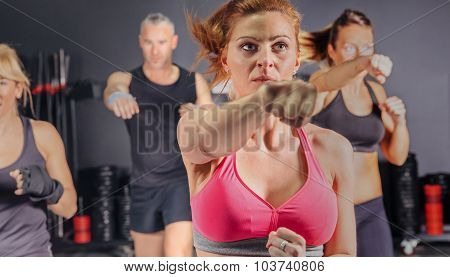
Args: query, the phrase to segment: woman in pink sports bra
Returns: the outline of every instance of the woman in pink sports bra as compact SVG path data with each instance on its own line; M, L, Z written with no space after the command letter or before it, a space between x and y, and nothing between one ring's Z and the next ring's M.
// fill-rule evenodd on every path
M343 137L334 132L306 123L313 110L317 91L326 91L340 86L370 66L370 57L362 57L340 65L309 84L299 81L292 81L292 77L300 65L300 51L299 47L300 17L288 0L243 0L228 2L204 22L190 18L189 23L194 36L199 41L201 48L199 57L210 59L210 72L215 74L214 83L231 80L233 94L231 102L218 107L194 108L182 117L178 126L178 139L188 173L193 217L194 241L198 256L356 256L355 218L353 200L353 179L352 175L353 157L351 144Z

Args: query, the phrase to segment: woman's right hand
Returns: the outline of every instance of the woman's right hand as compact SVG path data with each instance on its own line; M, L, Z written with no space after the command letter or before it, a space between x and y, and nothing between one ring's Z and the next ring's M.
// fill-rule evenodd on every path
M308 122L313 112L317 95L316 87L313 84L298 80L288 81L270 82L260 87L258 91L262 97L265 111L274 115L279 118L283 122L297 128L300 127Z

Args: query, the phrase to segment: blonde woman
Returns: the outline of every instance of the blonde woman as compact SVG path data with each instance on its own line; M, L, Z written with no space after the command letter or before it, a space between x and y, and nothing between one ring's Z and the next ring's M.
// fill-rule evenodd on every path
M69 168L66 160L63 142L55 128L47 122L37 121L24 117L18 113L18 104L25 105L31 102L30 83L22 68L22 65L14 49L4 44L0 44L0 207L0 256L52 256L50 240L50 235L46 227L46 206L56 214L69 219L77 211L76 200L76 193Z

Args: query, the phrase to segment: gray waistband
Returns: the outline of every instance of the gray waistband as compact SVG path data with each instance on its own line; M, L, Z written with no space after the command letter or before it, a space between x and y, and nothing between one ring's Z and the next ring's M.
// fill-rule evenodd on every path
M207 252L215 254L231 256L239 256L262 257L269 257L270 255L267 248L265 246L267 242L267 238L255 238L236 241L230 242L218 242L212 241L208 239L194 229L193 233L194 245L196 249ZM323 245L319 246L307 246L306 253L307 257L323 257Z

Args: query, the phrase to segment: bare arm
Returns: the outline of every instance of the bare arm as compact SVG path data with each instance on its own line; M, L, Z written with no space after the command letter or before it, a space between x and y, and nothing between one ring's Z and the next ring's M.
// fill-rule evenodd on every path
M338 210L338 219L335 231L330 241L325 246L324 256L356 256L356 228L353 199L354 193L353 161L353 150L351 144L344 138L340 136L332 153L327 153L334 159L339 161L338 163L334 163L334 188L337 196Z
M109 101L107 101L110 95L114 92L120 91L121 92L125 93L129 93L129 88L131 81L132 77L130 73L124 72L114 72L108 78L106 87L104 91L103 98L105 105L108 109L112 111L112 106L107 103Z
M318 93L314 110L313 115L317 114L324 108L325 100L329 93L330 92L338 90L346 85L346 84L360 73L365 70L370 66L370 58L363 56L347 62L341 64L333 67L329 69L325 69L314 72L311 76L309 82L313 83L317 88L319 93Z
M330 92L326 91L324 92L318 92L318 94L315 102L315 106L313 112L313 116L319 113L325 106L325 101ZM310 82L314 82L314 78L315 79L326 72L326 70L321 70L314 72L310 77Z
M177 132L180 148L185 158L191 162L197 164L203 164L238 150L244 146L250 136L254 133L257 128L261 126L268 114L263 111L262 99L260 93L254 93L237 100L223 105L219 107L199 108L195 108L183 115L179 122Z
M395 165L399 166L403 165L406 160L408 155L410 139L409 138L409 132L405 121L405 123L397 125L394 127L386 127L386 134L381 144L381 149L384 155L389 162ZM385 127L388 123L384 123ZM386 122L387 120L383 121Z
M379 83L384 83L391 72L392 66L392 62L388 57L378 54L370 56L360 56L354 59L332 67L327 70L320 70L312 75L309 81L315 85L319 93L316 100L316 105L313 114L314 115L320 112L324 107L325 100L329 93L333 91L336 91L347 85L351 80L364 71L366 71L375 78L376 78Z
M139 113L139 107L136 101L130 94L129 88L132 78L132 74L125 72L113 72L109 77L107 81L107 85L104 91L103 97L105 106L111 111L118 117L124 119L130 119L135 114Z
M308 110L307 105L303 104L303 97L313 90L315 95L322 91L329 91L339 88L347 83L370 65L370 57L360 57L337 66L328 71L311 81L312 84L303 84L298 81L294 82L277 82L281 85L274 84L263 86L256 92L219 107L213 107L209 109L194 109L190 112L186 112L179 121L178 128L178 140L181 150L187 159L193 163L202 164L234 152L244 146L248 139L263 123L269 114L263 111L269 106L269 110L277 116L284 119L290 119L285 122L291 125L296 125L296 120L300 117L305 117L304 110Z
M185 158L194 164L203 164L223 156L231 154L244 146L252 134L263 124L270 114L277 116L283 122L297 128L304 124L312 112L317 92L315 86L299 80L295 81L282 81L263 85L255 92L241 98L218 107L214 106L207 108L195 108L183 115L178 124L178 141Z
M195 74L196 88L196 105L214 104L208 84L201 74L197 73Z
M381 144L381 149L383 154L389 162L395 165L400 166L406 161L408 154L410 142L409 133L406 122L406 109L402 101L397 97L387 97L385 90L382 86L371 82L373 88L380 99L380 107L382 111L382 119L386 132Z
M34 130L36 141L38 148L43 155L46 162L45 166L48 173L51 178L59 181L64 189L64 192L59 200L57 204L49 205L49 209L56 214L68 218L72 217L75 213L77 209L77 196L70 171L66 159L64 145L60 136L55 128L49 123L40 121L36 121L34 124Z
M354 78L360 73L369 68L371 64L371 57L367 56L361 56L354 59L332 67L328 70L314 76L310 80L317 88L317 92L328 92L340 89L346 85Z

